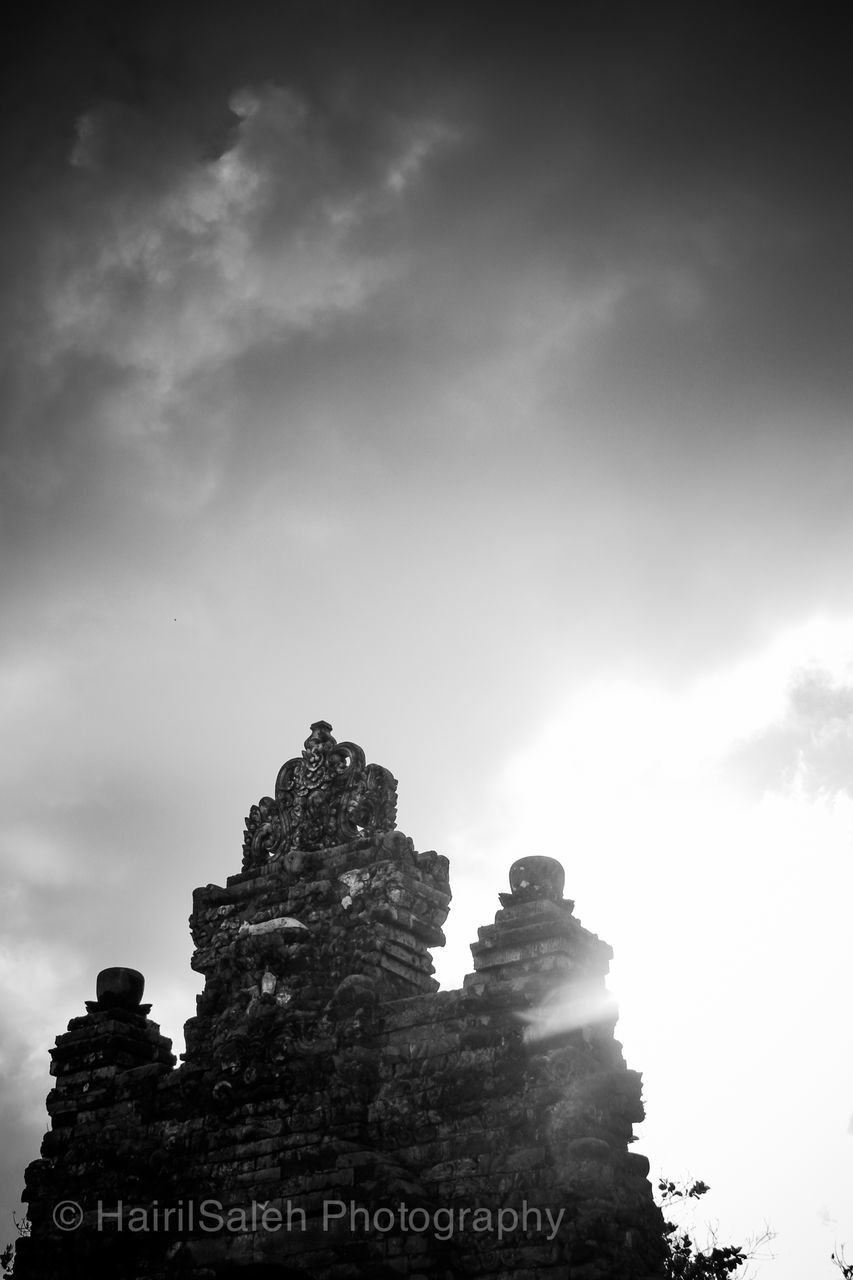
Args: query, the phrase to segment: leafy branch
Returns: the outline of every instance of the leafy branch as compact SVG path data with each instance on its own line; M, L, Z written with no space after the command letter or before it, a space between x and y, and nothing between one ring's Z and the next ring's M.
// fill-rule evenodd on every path
M6 1245L0 1252L0 1268L2 1268L2 1280L13 1280L14 1266L15 1241ZM27 1218L19 1219L13 1210L13 1221L19 1238L30 1234L30 1224Z
M667 1280L729 1280L747 1261L756 1257L758 1249L773 1240L773 1234L767 1227L761 1236L747 1242L747 1246L718 1244L713 1230L710 1242L704 1249L699 1247L693 1237L674 1222L666 1220L664 1224L666 1250L665 1273ZM660 1207L665 1210L673 1206L701 1199L711 1188L701 1180L677 1183L661 1177L657 1185ZM853 1280L853 1269L844 1279Z
M843 1280L853 1280L853 1263L847 1263L844 1254L843 1246L838 1252L831 1255L831 1260L841 1273Z

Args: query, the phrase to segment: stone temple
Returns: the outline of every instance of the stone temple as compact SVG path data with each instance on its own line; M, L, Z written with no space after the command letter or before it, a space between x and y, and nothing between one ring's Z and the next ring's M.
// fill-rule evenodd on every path
M329 724L318 721L299 755L281 767L273 795L261 799L246 819L241 870L226 883L196 889L190 921L195 947L192 965L205 979L180 1066L142 1001L143 976L132 969L107 968L98 977L97 995L51 1049L50 1129L25 1178L31 1235L18 1241L15 1280L223 1280L227 1277L369 1277L609 1280L655 1280L663 1275L663 1223L652 1197L646 1158L630 1151L634 1124L643 1118L640 1075L627 1067L614 1033L616 1011L604 988L611 948L581 925L563 894L564 869L551 857L524 857L513 865L494 920L472 945L474 967L460 990L438 991L429 949L440 945L451 896L446 857L417 849L396 826L396 780L352 742L336 742Z

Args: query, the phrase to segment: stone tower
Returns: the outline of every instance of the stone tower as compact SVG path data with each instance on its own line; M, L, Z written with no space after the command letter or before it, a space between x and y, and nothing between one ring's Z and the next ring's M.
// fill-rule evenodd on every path
M613 1032L616 1014L604 987L611 949L579 923L563 893L563 868L551 858L529 857L514 863L498 912L473 945L474 967L460 991L438 991L429 949L441 945L450 896L447 859L421 852L396 827L396 781L352 743L336 743L329 724L318 721L299 755L280 769L274 793L253 806L246 821L241 872L195 892L191 921L194 968L206 978L179 1067L141 999L143 978L133 970L105 969L85 1015L72 1020L52 1051L51 1129L25 1179L32 1235L19 1243L15 1280L139 1280L390 1276L442 1280L458 1276L569 1277L573 1280L654 1280L662 1275L662 1221L652 1198L646 1158L629 1152L634 1123L643 1117L640 1076L627 1068Z

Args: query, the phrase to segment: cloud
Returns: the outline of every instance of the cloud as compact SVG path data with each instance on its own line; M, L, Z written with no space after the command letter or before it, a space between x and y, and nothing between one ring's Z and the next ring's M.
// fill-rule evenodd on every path
M64 478L80 471L80 459L109 458L112 475L131 469L141 490L172 505L199 507L213 496L229 438L245 433L249 424L227 420L231 367L252 349L286 349L298 333L321 334L325 326L357 314L405 270L406 253L392 226L429 159L450 137L437 120L389 121L370 144L348 153L340 121L326 117L292 89L269 83L234 91L229 102L234 124L219 155L203 158L168 135L178 121L119 102L100 103L79 116L70 161L72 174L63 185L64 219L40 244L40 296L31 310L32 339L19 374L19 420L6 475L35 501L53 499ZM385 238L369 231L378 222Z
M784 713L774 724L735 746L729 755L728 766L733 776L754 793L770 792L800 794L811 799L831 800L840 795L853 796L853 683L839 683L830 671L819 666L811 666L795 671L789 685Z

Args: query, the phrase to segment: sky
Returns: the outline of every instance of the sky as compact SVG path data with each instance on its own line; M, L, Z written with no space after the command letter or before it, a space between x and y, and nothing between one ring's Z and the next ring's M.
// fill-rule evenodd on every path
M701 1178L711 1185L694 1225L732 1243L775 1230L750 1272L764 1280L832 1276L831 1252L853 1237L853 1020L850 1009L853 806L853 469L848 65L828 8L788 4L533 5L244 2L33 5L4 54L0 432L0 702L6 763L0 785L2 1240L45 1127L49 1045L93 995L97 970L118 963L142 969L154 1015L178 1048L201 980L189 971L191 890L240 870L243 817L321 717L399 778L399 828L450 858L454 901L436 968L443 986L460 986L478 926L491 923L513 859L538 852L560 858L581 921L615 947L612 981L628 1065L643 1072L648 1117L637 1134L656 1176Z

